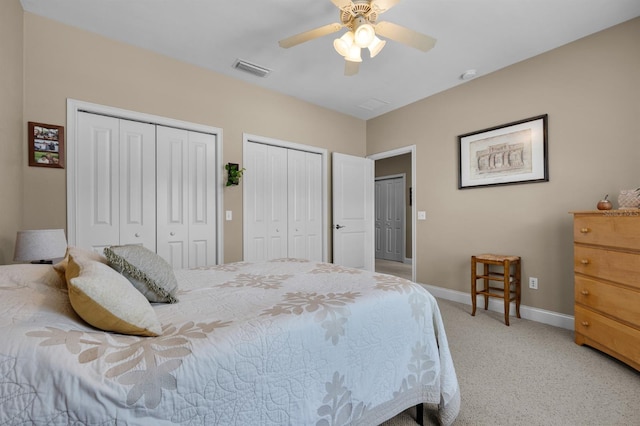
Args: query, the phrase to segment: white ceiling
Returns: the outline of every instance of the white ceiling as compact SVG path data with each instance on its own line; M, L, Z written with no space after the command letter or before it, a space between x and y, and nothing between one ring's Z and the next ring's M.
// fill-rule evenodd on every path
M333 49L333 40L346 30L287 49L279 48L278 41L289 36L334 22L340 22L338 10L329 0L22 0L23 10L156 52L362 119L372 118L463 83L459 76L468 69L476 69L481 76L625 21L640 16L640 0L403 0L379 17L377 21L389 21L432 36L438 40L436 46L427 53L390 41L379 55L372 59L364 52L359 74L350 77L344 76L344 59ZM272 70L269 76L261 78L236 70L232 66L238 58Z

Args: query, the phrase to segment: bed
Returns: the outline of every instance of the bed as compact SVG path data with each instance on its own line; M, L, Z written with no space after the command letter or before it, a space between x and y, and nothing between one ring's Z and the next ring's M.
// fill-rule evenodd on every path
M70 301L70 283L50 265L9 265L0 267L0 424L55 424L316 425L379 424L412 406L424 403L436 406L442 424L451 424L459 412L460 392L437 302L423 287L401 278L299 259L280 259L267 262L240 262L190 270L175 270L177 303L149 303L162 328L155 338L102 331L83 321Z

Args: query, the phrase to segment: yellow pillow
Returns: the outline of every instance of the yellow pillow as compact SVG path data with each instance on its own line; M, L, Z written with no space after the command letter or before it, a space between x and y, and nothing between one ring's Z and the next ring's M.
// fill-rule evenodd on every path
M106 257L95 251L72 246L68 246L65 255L63 259L57 263L53 265L53 269L58 273L63 280L66 279L66 269L68 265L69 256L73 254L76 259L85 258L91 260L95 260L105 264L108 264Z
M88 323L102 330L126 334L145 336L159 336L162 332L162 328L155 312L146 298L124 277L104 263L80 256L79 258L70 253L66 273L68 292L71 304L76 313Z

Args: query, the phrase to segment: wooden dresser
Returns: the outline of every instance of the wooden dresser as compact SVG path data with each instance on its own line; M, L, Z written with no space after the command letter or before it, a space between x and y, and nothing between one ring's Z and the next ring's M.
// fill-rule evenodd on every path
M575 343L588 345L604 352L640 371L640 210L610 210L608 211L587 211L573 212L574 218Z

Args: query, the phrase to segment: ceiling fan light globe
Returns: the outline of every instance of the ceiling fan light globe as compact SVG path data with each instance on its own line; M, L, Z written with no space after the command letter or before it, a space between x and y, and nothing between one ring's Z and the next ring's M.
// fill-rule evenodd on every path
M379 37L374 37L373 41L368 45L368 48L370 53L370 57L372 58L376 56L383 48L386 44L386 41L384 41L378 38Z
M348 54L345 58L347 61L354 62L362 62L361 51L360 47L359 47L354 44L350 48Z
M353 32L349 31L339 38L334 40L334 48L341 56L345 57L348 55L350 47L353 45Z
M354 43L361 48L365 48L371 44L375 37L375 31L372 25L367 23L359 25L355 30L354 33Z

